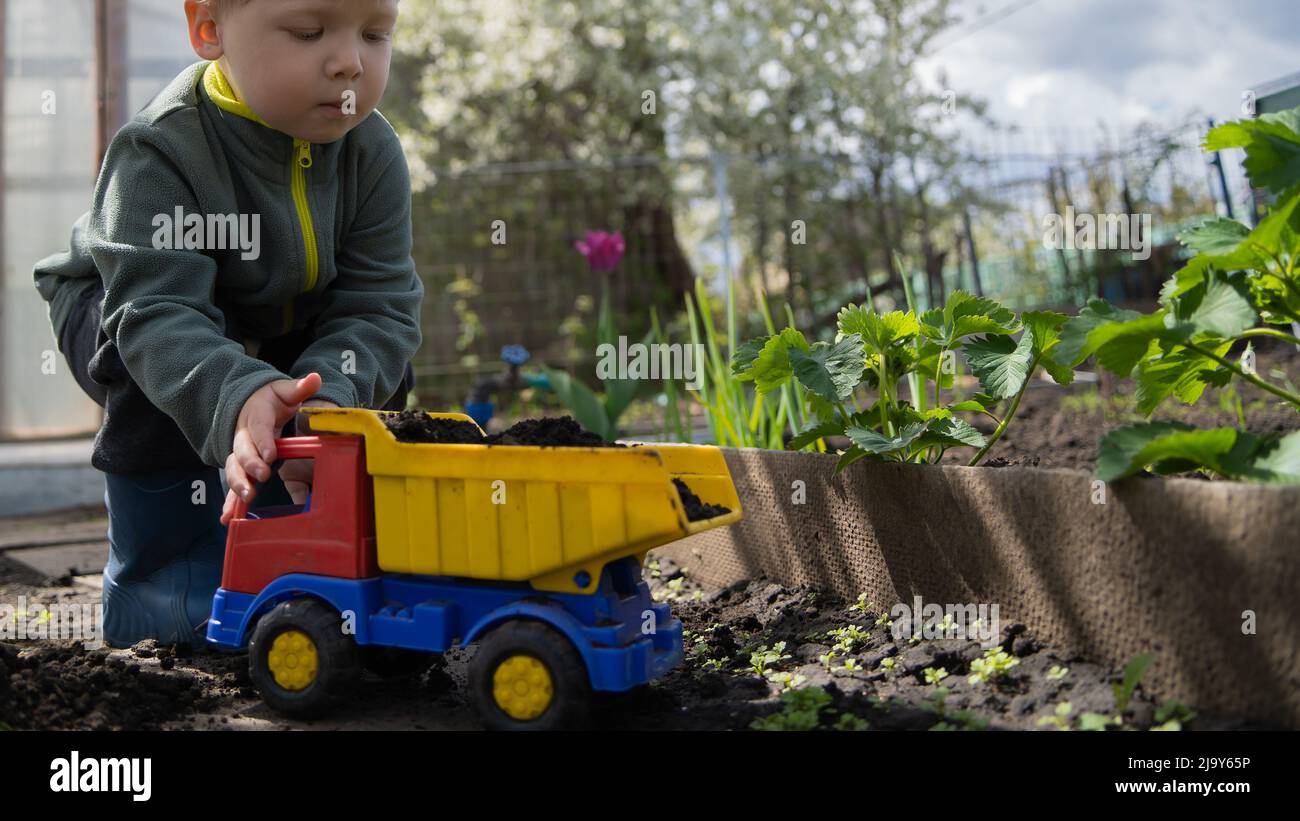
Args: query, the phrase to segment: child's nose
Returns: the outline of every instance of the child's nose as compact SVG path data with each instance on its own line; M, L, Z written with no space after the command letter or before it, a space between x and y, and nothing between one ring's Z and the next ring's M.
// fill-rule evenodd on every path
M363 67L359 52L354 47L347 47L335 53L331 58L326 69L330 77L334 79L353 80L358 79L363 73Z

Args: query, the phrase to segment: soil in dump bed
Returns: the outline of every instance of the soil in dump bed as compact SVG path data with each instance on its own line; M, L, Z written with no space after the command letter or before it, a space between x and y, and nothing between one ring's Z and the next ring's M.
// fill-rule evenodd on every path
M431 418L422 410L409 410L383 417L385 424L398 440L404 442L450 444L480 444L508 446L575 447L626 447L621 444L608 442L596 434L585 430L570 416L523 420L504 431L483 437L475 425L459 420ZM713 518L730 512L728 508L705 503L681 479L673 479L685 506L688 521L696 521Z
M680 479L674 478L674 483L682 499L686 512L687 517L689 521L697 521L709 519L729 513L730 509L722 506L709 504L701 501L697 495L693 493L687 484Z
M620 444L608 442L598 435L585 430L570 416L523 420L504 431L484 437L473 423L457 420L431 418L422 410L408 410L383 417L385 424L399 441L414 443L459 444L478 444L516 446L566 447L626 447Z

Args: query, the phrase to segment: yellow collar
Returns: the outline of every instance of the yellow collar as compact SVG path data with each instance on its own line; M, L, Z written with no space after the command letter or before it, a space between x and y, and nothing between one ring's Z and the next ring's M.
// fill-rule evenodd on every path
M205 90L214 103L220 108L265 126L270 126L261 118L245 103L237 99L235 92L224 74L221 70L217 61L211 61L204 73L203 80Z

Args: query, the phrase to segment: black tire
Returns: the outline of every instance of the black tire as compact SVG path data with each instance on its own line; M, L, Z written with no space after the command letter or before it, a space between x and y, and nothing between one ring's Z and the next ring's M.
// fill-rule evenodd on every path
M394 679L414 676L422 673L433 664L433 657L431 653L414 650L376 645L368 645L360 647L361 661L364 669L384 679Z
M343 633L340 614L327 604L313 598L298 598L281 603L259 621L250 642L249 653L250 676L266 703L277 712L295 718L308 718L321 715L354 692L361 671L360 656L353 636ZM295 631L303 636L315 654L316 669L308 684L300 689L278 683L269 658L278 638ZM304 640L286 635L286 641L302 644Z
M515 620L501 625L481 640L468 669L468 685L472 702L485 726L493 730L524 730L541 731L583 728L588 721L590 687L585 665L573 645L561 634L540 622L525 620ZM523 718L512 716L499 705L494 693L494 680L500 666L517 657L530 658L542 664L550 678L551 692L549 702L539 715Z

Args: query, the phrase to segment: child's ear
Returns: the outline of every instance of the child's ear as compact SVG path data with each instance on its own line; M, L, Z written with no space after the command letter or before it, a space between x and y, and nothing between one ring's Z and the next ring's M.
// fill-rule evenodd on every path
M224 54L217 31L216 23L208 6L199 4L196 0L185 0L185 10L187 18L189 38L196 54L202 59L214 61L220 58Z

